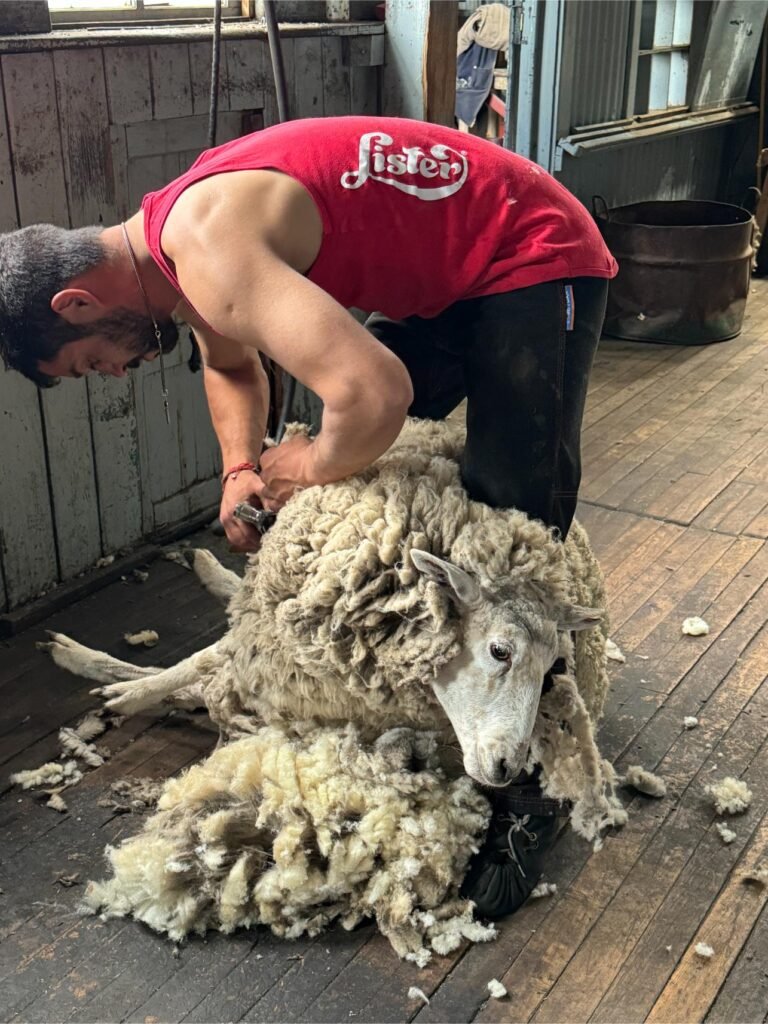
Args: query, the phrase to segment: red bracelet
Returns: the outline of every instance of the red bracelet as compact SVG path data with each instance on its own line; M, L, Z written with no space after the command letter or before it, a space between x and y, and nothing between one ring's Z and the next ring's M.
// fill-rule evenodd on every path
M236 477L237 474L242 471L257 471L257 465L251 462L243 462L230 468L222 475L221 482L222 488L224 487L228 479L232 476Z

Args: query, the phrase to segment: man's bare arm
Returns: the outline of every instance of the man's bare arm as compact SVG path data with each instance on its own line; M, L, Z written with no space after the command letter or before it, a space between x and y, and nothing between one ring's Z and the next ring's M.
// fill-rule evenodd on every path
M283 445L263 460L267 502L279 506L296 487L339 480L369 465L391 445L401 429L412 395L410 379L403 364L363 328L339 304L285 261L279 239L266 238L253 214L253 196L241 196L236 188L230 193L218 193L206 208L184 211L184 242L174 256L181 286L198 312L217 332L248 349L262 351L321 397L324 407L321 431L313 444ZM173 245L173 231L168 241L166 248Z
M195 333L203 355L205 388L213 425L221 448L224 471L247 461L258 465L265 434L269 403L269 385L258 354L224 338L215 338L198 328ZM258 504L258 496L262 486L257 474L247 471L225 481L220 516L230 542L236 550L251 551L258 549L259 537L258 532L233 516L234 506L241 501Z
M203 356L205 389L212 420L221 448L224 468L246 461L258 462L265 436L269 405L269 384L258 353L222 339L212 343L201 336L201 332L196 332Z

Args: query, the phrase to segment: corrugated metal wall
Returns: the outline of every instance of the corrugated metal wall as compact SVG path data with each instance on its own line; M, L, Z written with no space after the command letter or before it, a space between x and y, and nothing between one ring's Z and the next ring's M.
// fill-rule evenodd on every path
M576 126L600 123L622 118L628 46L632 4L626 0L581 0L565 4L562 83L565 87L561 99L559 134L567 134Z
M563 165L556 177L590 207L593 194L601 194L611 206L655 199L705 198L743 203L747 189L753 182L757 137L757 117L750 117L740 121L650 138L641 142L629 140L609 148L586 151L578 157L563 154ZM566 0L557 138L568 135L575 127L623 118L633 0ZM719 5L698 0L695 32L703 54L709 16ZM730 46L723 41L724 58L732 56Z
M641 143L632 143L578 157L565 156L558 179L590 208L593 194L602 195L610 207L649 200L702 199L743 202L753 174L750 168L756 142L756 123L753 118L731 125L714 127L684 134L669 135Z

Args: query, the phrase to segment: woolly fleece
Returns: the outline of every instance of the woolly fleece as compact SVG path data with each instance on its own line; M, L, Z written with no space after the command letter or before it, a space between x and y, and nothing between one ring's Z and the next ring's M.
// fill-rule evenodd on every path
M705 791L710 798L718 814L728 814L733 815L742 813L748 809L752 799L752 794L746 783L733 777L726 777L719 782L708 786Z
M467 777L449 773L445 756L456 751L456 738L428 683L462 649L461 618L442 588L419 574L408 557L415 547L448 559L474 575L491 599L533 601L555 619L569 605L605 607L602 576L583 529L575 522L564 546L541 524L514 510L496 510L469 500L458 476L463 431L449 425L409 421L396 445L371 468L345 482L301 492L282 510L229 605L230 630L196 662L203 701L229 743L168 786L141 834L108 853L115 878L90 887L88 905L108 916L130 914L172 936L262 922L281 935L315 934L336 918L348 927L372 915L400 955L421 963L457 948L462 938L486 942L495 932L473 921L470 904L455 899L469 856L483 839L489 805ZM601 830L627 820L615 792L616 775L597 750L593 733L607 692L604 625L560 640L567 671L542 698L531 744L531 762L541 764L543 791L552 798L573 800L572 825L584 837L599 844Z
M85 904L108 917L131 915L175 940L213 928L229 933L239 926L267 925L280 937L314 936L336 919L349 929L371 915L400 955L424 966L433 950L445 955L458 947L465 937L477 942L492 939L496 931L471 920L471 904L457 898L457 887L488 823L488 805L467 777L447 781L440 770L434 736L405 729L394 730L367 747L354 729L316 728L299 737L273 725L217 750L209 759L166 784L156 812L139 835L106 852L116 877L104 883L90 883Z
M638 765L628 766L624 780L626 785L630 786L643 794L657 798L665 797L667 790L666 784L664 780Z

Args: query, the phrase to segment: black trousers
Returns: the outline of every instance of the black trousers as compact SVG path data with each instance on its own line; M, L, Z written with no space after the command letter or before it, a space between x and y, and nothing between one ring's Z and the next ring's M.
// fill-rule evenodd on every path
M462 466L463 481L471 498L496 507L516 507L567 535L575 511L581 475L580 434L590 370L604 319L608 282L598 278L576 278L458 302L431 320L413 316L397 322L375 313L365 326L404 362L413 381L414 399L408 414L422 418L443 419L466 397L467 401L467 437Z

